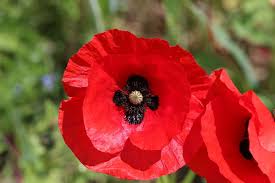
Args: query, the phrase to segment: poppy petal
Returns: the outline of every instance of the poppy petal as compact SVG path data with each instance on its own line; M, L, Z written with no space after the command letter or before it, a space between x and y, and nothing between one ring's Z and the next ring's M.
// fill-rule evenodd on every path
M120 156L114 158L107 162L96 167L96 171L108 174L120 178L124 179L137 180L147 180L152 179L174 172L180 168L185 164L182 154L183 150L181 144L174 140L170 140L172 141L162 149L160 156L159 155L159 151L145 151L134 146L128 141L125 143L127 144L124 149ZM140 159L139 153L143 155L143 160L141 160L144 164L137 161ZM95 167L87 167L95 171ZM151 155L148 157L144 156L148 153ZM159 157L158 161L156 161L156 157ZM135 158L129 155L135 155Z
M211 82L211 86L208 91L208 97L207 95L208 101L217 96L222 95L227 93L231 93L228 95L232 95L235 97L240 97L241 95L241 94L234 84L230 77L224 68L219 70L215 70L210 76Z
M252 119L255 126L260 143L266 150L271 152L275 152L275 126L274 119L271 113L258 97L256 95L253 91L248 91L250 92L245 93L243 98L245 99L240 102L244 105L242 106L246 107L252 114ZM246 101L245 98L249 98Z
M174 75L171 73L169 79L164 72L161 79L159 76L156 80L161 80L159 81L166 85L159 89L156 83L159 82L150 80L150 85L154 93L159 96L159 108L155 111L147 110L143 121L144 125L142 131L135 131L130 137L132 143L141 148L148 150L158 150L162 148L170 142L173 137L181 132L189 109L189 105L188 105L190 98L190 91L188 91L188 85L185 84L184 77L180 78L176 78L178 73L174 72ZM179 84L173 84L168 80L173 80ZM181 88L185 86L185 88Z
M91 60L91 56L86 46L83 46L75 55L70 58L67 66L62 79L65 91L66 91L67 95L72 97L75 96L80 96L85 94L86 87L88 86L88 73L90 69Z
M201 135L202 133L203 140L206 146L209 158L218 165L221 173L225 177L232 182L268 182L267 178L261 171L258 167L257 163L253 161L244 159L239 150L239 144L242 138L245 131L245 123L247 116L245 115L240 115L242 110L238 105L233 105L223 100L230 97L221 97L223 98L218 98L209 103L206 107L206 111L202 118L203 123L202 124ZM235 106L233 111L232 109L228 112L230 108L225 106ZM243 121L243 124L239 123Z
M210 81L208 76L204 70L200 67L199 66L193 56L187 51L178 46L176 46L171 48L171 55L173 55L175 59L179 59L185 69L188 80L191 86L191 91L193 95L200 99L204 99L206 95L210 85Z
M120 154L122 161L123 161L128 164L134 168L138 170L144 171L146 170L160 159L161 155L161 151L159 150L153 150L147 151L140 149L132 144L129 140L125 143L125 144L124 148L121 153L121 156ZM137 158L132 158L134 157L139 157Z
M187 163L191 160L196 153L201 147L203 143L200 133L200 116L203 114L204 108L203 104L195 97L193 95L190 102L190 110L186 118L182 132L178 135L177 134L176 138L182 145L184 150L183 153L184 158Z
M205 145L203 145L200 149L194 156L193 160L188 163L188 166L195 172L199 175L207 179L207 183L229 183L231 182L227 179L220 173L219 168L215 162L211 161L209 157L207 155L207 150ZM205 171L208 170L210 171Z
M258 140L257 132L255 123L252 121L250 121L249 127L248 131L249 129L250 148L251 153L252 153L254 158L257 162L259 167L268 177L270 181L271 182L275 182L275 153L273 152L271 152L262 147Z
M250 143L250 150L254 158L257 162L262 171L268 176L271 182L275 182L275 154L273 151L272 144L274 144L274 141L271 141L274 136L271 131L274 131L274 123L270 113L268 109L264 105L254 92L250 91L245 93L241 99L241 104L249 110L252 114L249 124L248 131ZM266 138L260 138L263 137L269 137L272 139ZM261 131L259 135L259 130Z
M207 178L211 181L215 182L216 180L213 174L213 172L222 174L217 176L221 178L223 177L231 182L268 182L268 177L262 173L255 161L251 160L246 160L241 153L239 149L240 142L244 138L245 134L247 120L250 120L250 114L244 107L239 104L239 100L241 96L240 93L224 70L217 70L211 76L212 83L207 96L208 101L205 111L200 119L201 129L201 135L206 151L199 152L191 162L191 168L198 171L198 173ZM197 158L201 159L206 159L206 164L208 161L210 167L216 164L212 169L197 167L199 166ZM199 154L203 157L198 157ZM218 170L214 167L218 167ZM223 181L216 181L221 182Z
M86 133L83 122L82 107L83 100L79 98L70 98L70 99L62 102L60 106L59 113L59 128L66 144L67 144L75 155L84 165L89 166L96 166L105 162L117 156L117 154L111 154L99 151L95 148L87 136Z
M125 143L128 138L129 133L136 127L125 124L128 123L123 119L124 114L123 110L116 106L113 101L113 97L116 91L120 89L116 84L114 80L105 72L99 67L94 66L93 69L89 76L89 86L87 90L83 105L84 122L87 134L94 145L100 151L112 153L119 152L122 150Z

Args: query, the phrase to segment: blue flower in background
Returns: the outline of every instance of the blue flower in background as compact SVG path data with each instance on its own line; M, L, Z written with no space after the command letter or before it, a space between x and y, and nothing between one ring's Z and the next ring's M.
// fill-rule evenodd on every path
M56 75L52 74L44 74L46 75L42 76L41 80L42 84L44 90L48 91L52 91L54 88L55 87Z

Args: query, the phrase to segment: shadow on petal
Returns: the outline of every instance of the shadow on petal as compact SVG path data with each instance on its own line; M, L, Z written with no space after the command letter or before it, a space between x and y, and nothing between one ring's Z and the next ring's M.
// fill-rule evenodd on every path
M161 158L161 151L159 150L144 150L140 149L132 144L128 139L126 143L124 147L124 148L121 153L121 158L124 162L128 164L132 167L136 169L141 170L143 171L148 169L149 168Z

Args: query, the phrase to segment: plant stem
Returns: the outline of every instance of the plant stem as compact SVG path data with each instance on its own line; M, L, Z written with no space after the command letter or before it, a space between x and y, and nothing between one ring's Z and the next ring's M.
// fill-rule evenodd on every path
M189 169L183 181L181 182L184 183L192 183L196 175L191 169Z
M101 32L105 30L105 26L102 15L102 11L99 3L98 0L89 0L89 2L93 15L95 19L96 28L98 32Z

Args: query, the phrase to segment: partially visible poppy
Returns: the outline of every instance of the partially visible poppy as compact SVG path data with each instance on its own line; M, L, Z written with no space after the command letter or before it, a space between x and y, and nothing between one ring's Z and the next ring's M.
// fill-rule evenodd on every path
M183 143L195 120L202 110L201 100L205 97L209 83L209 79L204 70L199 67L190 53L177 46L170 46L165 40L138 38L127 31L111 30L97 35L88 43L83 46L75 55L71 57L64 73L63 80L65 91L70 98L61 103L59 115L59 127L66 143L81 162L89 169L122 178L131 179L152 179L175 171L185 164L183 156Z
M267 108L256 95L256 94L250 91L251 92L247 92L241 100L241 105L245 107L252 115L249 124L248 130L250 146L250 151L252 155L254 160L258 163L259 168L261 169L263 173L267 175L270 181L271 182L275 182L275 122L273 117L270 112Z
M240 183L248 182L259 183L265 183L274 182L275 170L275 157L273 152L275 143L274 139L275 129L274 121L271 114L257 96L251 90L243 95L240 93L224 70L220 70L214 72L211 76L213 82L207 97L208 101L206 108L200 119L198 124L194 125L195 129L191 130L201 134L202 146L200 150L195 152L195 155L189 165L194 171L206 178L209 183L229 182ZM196 134L192 134L187 140Z

